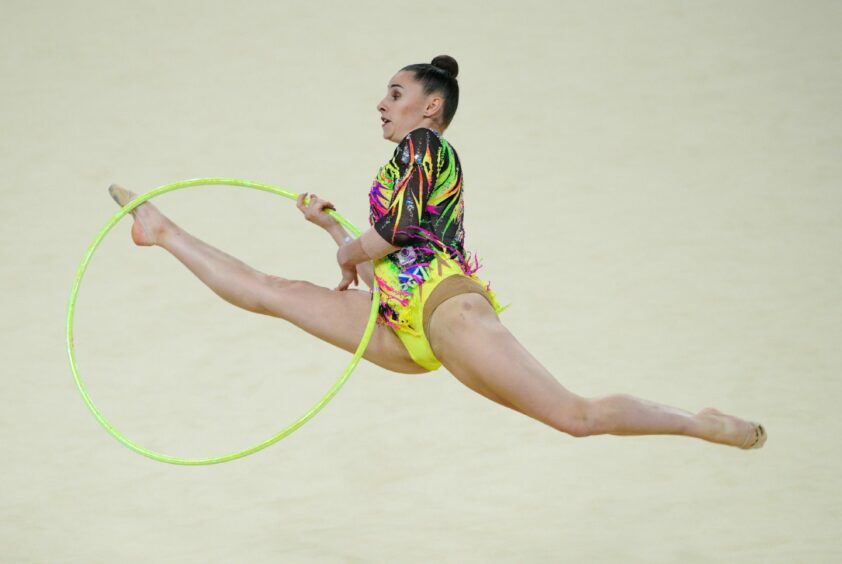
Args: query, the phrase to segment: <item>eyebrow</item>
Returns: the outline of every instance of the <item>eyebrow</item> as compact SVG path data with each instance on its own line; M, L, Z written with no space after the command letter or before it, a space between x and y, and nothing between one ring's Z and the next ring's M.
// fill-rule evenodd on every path
M390 88L393 87L403 88L403 86L399 84L392 84L391 83Z

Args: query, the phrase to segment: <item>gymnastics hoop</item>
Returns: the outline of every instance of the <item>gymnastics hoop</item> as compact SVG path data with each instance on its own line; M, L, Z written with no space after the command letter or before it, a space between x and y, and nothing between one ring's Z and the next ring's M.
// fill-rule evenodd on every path
M73 334L74 317L76 300L83 276L94 253L104 238L119 220L144 202L161 194L194 186L219 185L244 187L268 192L296 200L299 195L274 185L233 178L200 178L181 181L161 186L139 196L120 209L100 230L88 248L77 270L68 305L66 327L66 341L71 370L77 386L86 405L105 430L128 448L144 456L162 462L180 465L206 465L222 463L247 456L276 443L296 430L318 413L336 394L353 372L367 347L375 328L379 305L379 287L374 284L371 310L364 334L350 362L342 374L323 397L303 415L287 427L269 438L244 450L216 457L192 459L170 456L147 449L133 442L124 436L102 415L89 396L79 373L75 356ZM326 210L328 214L349 230L356 238L361 234L356 227L334 210Z

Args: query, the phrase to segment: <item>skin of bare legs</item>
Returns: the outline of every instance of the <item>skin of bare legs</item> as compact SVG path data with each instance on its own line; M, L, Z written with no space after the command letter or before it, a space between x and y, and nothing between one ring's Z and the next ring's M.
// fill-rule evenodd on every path
M233 305L249 311L282 318L320 339L353 353L359 344L368 321L371 304L369 293L361 290L334 291L305 281L288 279L263 273L202 241L183 230L159 211L152 203L146 202L133 211L132 239L140 246L158 246L168 251L181 262L215 293ZM403 345L391 329L378 324L362 357L384 368L401 373L415 374L428 372L413 361ZM123 205L135 197L134 193L113 185L110 191L118 204Z
M537 361L503 325L485 298L476 294L465 294L446 299L432 314L429 340L433 351L445 367L467 387L496 402L576 437L604 434L625 435L670 434L693 436L713 442L738 446L751 446L756 425L709 408L696 414L622 394L587 399L568 391ZM142 246L158 245L175 256L220 297L242 309L286 319L314 336L350 352L355 350L364 331L370 305L369 293L356 290L332 291L304 281L291 280L262 273L185 232L148 202L134 210L133 241ZM385 326L377 326L364 358L384 368L401 373L422 373L427 371L413 362L395 334ZM120 189L111 193L122 206L134 197L133 193ZM757 446L766 442L763 434Z
M581 397L564 388L521 344L502 324L488 301L478 294L464 294L447 299L434 311L430 321L430 344L436 356L449 371L465 385L490 399L573 436L580 437L604 434L625 435L673 434L697 437L708 441L736 446L750 446L755 436L755 424L709 409L696 414L623 394L616 394L594 398Z
M709 408L696 414L620 393L596 398L584 398L565 389L500 322L487 300L476 294L460 294L445 301L433 312L428 338L435 355L458 380L481 395L571 435L579 437L603 434L626 435L668 434L693 436L713 442L743 447L762 446L767 437L760 426ZM157 245L169 251L219 296L242 309L283 318L317 337L352 353L357 347L367 321L371 302L367 292L345 288L359 273L370 286L372 275L367 263L372 254L340 248L337 258L344 277L337 292L306 282L264 274L181 230L148 202L134 210L133 240L140 245ZM389 80L385 97L377 104L384 138L397 143L416 127L429 127L443 133L446 127L443 118L444 99L440 92L426 93L410 71L400 71ZM415 364L396 335L388 328L378 324L363 357L393 372L422 373L428 371ZM313 196L306 210L300 197L298 205L308 219L326 228L338 244L346 243L346 231L332 227L320 214L328 203ZM112 196L122 206L135 196L122 188L112 186ZM363 241L352 242L357 251Z

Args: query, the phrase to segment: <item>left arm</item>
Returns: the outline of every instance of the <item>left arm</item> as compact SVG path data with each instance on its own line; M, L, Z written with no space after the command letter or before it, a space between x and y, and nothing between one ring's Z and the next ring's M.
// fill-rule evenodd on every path
M393 245L381 237L373 227L363 233L360 237L341 245L337 252L337 261L341 269L343 277L336 289L340 291L348 288L352 282L357 282L357 272L358 266L380 258L398 250L402 248Z

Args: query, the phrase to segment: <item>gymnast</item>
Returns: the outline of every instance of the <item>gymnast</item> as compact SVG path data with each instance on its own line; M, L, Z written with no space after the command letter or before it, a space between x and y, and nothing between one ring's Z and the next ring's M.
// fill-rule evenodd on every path
M488 283L478 276L479 260L464 249L464 191L459 156L443 135L453 118L458 104L457 63L451 56L436 56L431 63L405 66L387 82L386 95L378 104L383 138L398 144L390 160L379 169L369 193L369 229L355 239L324 210L335 209L332 203L313 194L301 193L296 204L306 220L326 230L338 245L337 260L342 279L334 289L263 273L187 233L147 201L133 210L132 238L137 245L162 247L174 256L220 297L241 309L280 318L325 341L353 353L366 330L373 292L350 288L361 280L370 288L377 284L381 293L377 323L363 358L390 371L410 374L425 373L443 366L464 385L489 399L575 437L598 435L683 435L744 449L760 448L767 441L764 426L709 408L693 413L622 394L590 398L577 395L563 387L501 323L498 315L503 309ZM136 194L115 184L108 189L118 205L125 206Z

